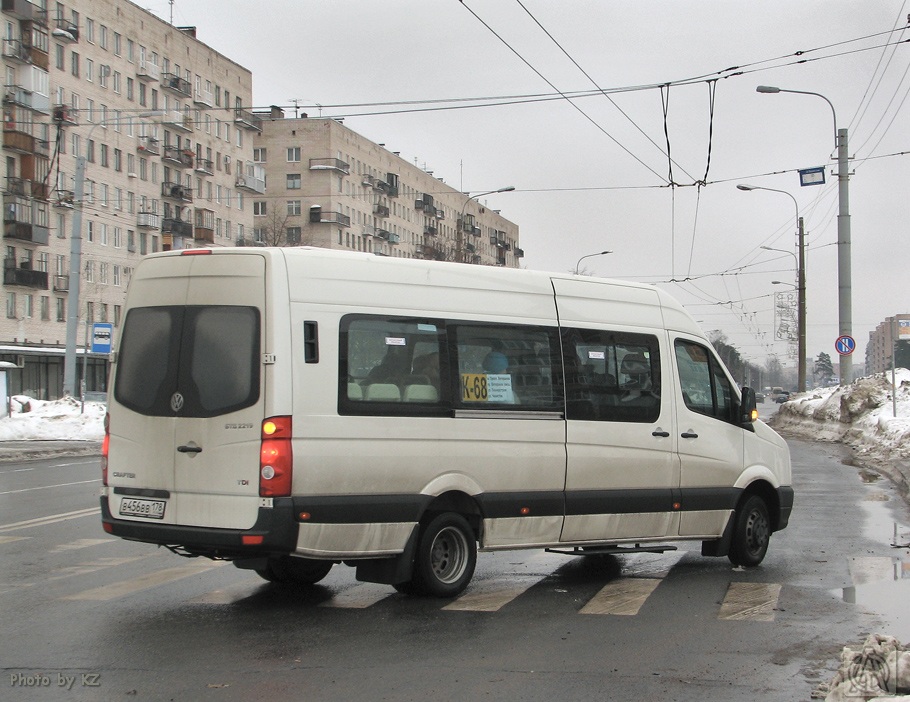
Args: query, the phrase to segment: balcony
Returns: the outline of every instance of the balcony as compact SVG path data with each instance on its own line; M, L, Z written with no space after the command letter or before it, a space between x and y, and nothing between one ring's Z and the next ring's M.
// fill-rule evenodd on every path
M514 247L514 256L517 258L523 258L524 256L524 250L518 247Z
M159 66L146 60L140 60L137 70L137 77L142 80L149 81L158 81L160 77L160 70Z
M138 143L137 150L151 155L160 155L160 143L159 139L151 136L144 135L138 137Z
M6 259L4 268L3 285L13 285L46 290L49 288L48 282L49 282L47 271L32 270L29 264L22 263L19 267L15 267L15 261L11 259Z
M195 90L194 99L195 104L207 107L214 107L214 98L213 91L200 88Z
M332 223L347 227L350 227L350 217L339 212L323 212L321 207L317 205L310 208L309 219L309 223Z
M235 108L234 113L234 120L235 124L247 130L261 132L262 128L261 125L262 121L260 117L252 112L241 108Z
M31 182L28 180L16 177L8 176L6 178L6 187L4 191L4 195L12 195L24 197L28 197L31 196Z
M33 223L39 211L35 200L17 195L11 195L4 198L3 214L4 218L4 237L12 238L39 244L48 244L49 238L49 230L47 226ZM42 214L46 217L47 213L45 209Z
M349 164L339 159L333 158L315 158L309 160L309 170L313 171L318 170L326 170L339 172L347 175L351 172ZM375 181L379 183L384 181Z
M384 218L388 217L390 213L389 207L381 204L376 204L373 208L373 212L377 217Z
M162 219L162 233L188 237L193 237L193 227L192 223L183 221L178 219L168 218Z
M2 0L2 11L20 20L39 20L39 15L45 15L45 11L43 11L37 6L26 0Z
M20 40L12 39L3 39L2 53L4 58L10 60L22 63L31 63L31 52L30 47L23 44Z
M185 202L193 202L193 194L191 189L178 183L168 182L163 182L161 192L162 196L172 199L179 200Z
M56 292L68 292L69 288L69 275L58 275L53 277L53 290Z
M235 186L240 189L260 194L265 193L265 170L263 166L256 164L246 164L243 173L238 175L235 182Z
M429 225L424 226L424 235L431 236L435 237L438 232L437 227Z
M54 206L71 209L73 208L74 196L74 192L70 190L56 190L54 193Z
M198 208L194 214L195 221L194 236L197 241L203 241L207 243L214 244L215 226L215 214L214 210Z
M400 235L396 233L389 232L388 240L390 244L400 244Z
M197 157L195 160L195 172L208 175L214 175L214 162L210 159L205 159Z
M159 214L151 212L139 212L137 216L137 228L148 230L158 230L161 226L161 217Z
M17 131L8 131L4 128L3 137L3 147L8 150L23 154L33 154L35 150L35 138L29 134Z
M74 111L70 105L64 104L55 104L53 108L52 114L54 122L59 125L68 125L73 126L77 124L77 118Z
M163 123L176 127L185 131L193 131L193 118L187 113L182 112L179 110L167 110L162 118Z
M192 98L192 88L190 82L180 77L179 75L170 73L164 73L160 75L160 81L162 88L167 90L182 97Z
M54 22L54 28L51 32L51 36L56 40L68 43L76 43L79 39L79 29L77 25L68 20L58 17Z
M194 152L181 149L180 147L166 144L163 148L163 152L161 156L163 161L181 166L185 168L193 168L194 156Z

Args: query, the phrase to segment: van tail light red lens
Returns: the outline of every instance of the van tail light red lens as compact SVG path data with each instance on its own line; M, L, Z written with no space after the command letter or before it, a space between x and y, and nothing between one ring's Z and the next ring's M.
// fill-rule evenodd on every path
M261 439L259 481L259 494L263 497L274 497L287 496L291 495L293 458L292 453L292 421L290 416L280 416L266 419L262 422Z
M104 435L101 450L102 458L101 456L102 483L104 486L108 486L108 462L110 435L110 414L106 412L104 420Z

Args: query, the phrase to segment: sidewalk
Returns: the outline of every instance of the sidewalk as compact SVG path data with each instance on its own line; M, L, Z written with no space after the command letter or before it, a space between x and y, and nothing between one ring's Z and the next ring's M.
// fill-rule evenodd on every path
M51 458L66 456L101 456L101 441L46 440L30 440L28 441L0 441L0 463L4 463Z

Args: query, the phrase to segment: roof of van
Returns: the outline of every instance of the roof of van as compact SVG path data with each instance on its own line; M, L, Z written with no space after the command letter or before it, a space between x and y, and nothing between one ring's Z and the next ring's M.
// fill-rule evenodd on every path
M519 315L523 312L535 317L534 309L514 309L517 301L513 294L544 297L550 305L556 287L580 298L588 296L608 302L630 299L647 299L646 305L661 308L654 312L663 316L660 326L699 335L703 335L692 317L674 297L653 285L627 281L566 273L380 256L364 252L342 251L316 247L230 247L205 250L217 255L262 255L269 258L280 257L286 261L289 278L296 288L306 288L306 300L325 298L325 302L341 302L350 294L354 296L349 302L353 305L358 292L350 290L350 281L363 278L389 284L389 295L376 305L387 308L396 298L405 297L413 301L416 286L429 290L435 288L444 290L459 289L476 290L492 303L492 296L497 293L512 294L510 313ZM189 250L154 253L150 257L182 255ZM348 276L339 277L339 266L343 266ZM447 310L435 303L431 308L440 311ZM553 317L541 311L540 317ZM482 306L474 312L485 312ZM401 296L395 294L396 287L401 292ZM421 302L430 302L422 296Z

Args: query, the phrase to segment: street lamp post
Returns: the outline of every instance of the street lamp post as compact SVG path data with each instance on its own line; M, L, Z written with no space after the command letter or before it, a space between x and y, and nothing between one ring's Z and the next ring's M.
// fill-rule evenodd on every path
M579 258L576 264L574 271L575 275L579 274L580 266L581 261L586 258L591 257L605 255L613 253L611 250L606 250L604 251L598 252L585 255Z
M464 219L467 206L473 200L488 195L514 191L516 186L508 186L494 190L482 192L473 195L469 195L466 199L461 210L457 224L457 230L459 234L459 239L457 243L457 255L460 262L464 262L465 255L464 248L465 245L464 240L465 233L464 224Z
M838 184L839 206L837 231L838 255L838 292L839 314L839 335L852 336L852 298L851 227L849 206L848 128L838 129L836 112L830 100L822 94L814 92L784 89L772 86L757 86L756 91L764 94L790 93L817 96L826 101L831 109L834 121L835 136L838 158ZM853 380L852 355L842 355L840 361L840 375L842 384L849 383Z
M70 254L66 326L66 340L64 361L63 395L75 395L77 363L76 358L79 315L81 265L83 204L87 158L87 152L90 147L92 134L97 127L122 121L129 118L113 118L109 120L103 120L93 124L86 138L85 153L77 154L73 206L73 215ZM139 119L162 115L164 111L151 111L136 115ZM87 347L83 353L89 353Z
M797 304L798 338L798 392L806 392L806 355L807 351L806 334L806 284L805 261L805 245L804 222L799 213L799 208L796 198L787 191L764 187L741 184L736 187L743 191L763 190L785 194L793 200L796 212L798 256L790 251L785 251L797 258ZM763 246L761 248L768 250L779 250Z

